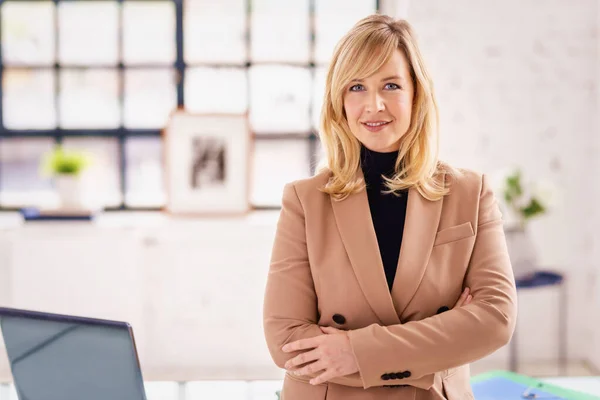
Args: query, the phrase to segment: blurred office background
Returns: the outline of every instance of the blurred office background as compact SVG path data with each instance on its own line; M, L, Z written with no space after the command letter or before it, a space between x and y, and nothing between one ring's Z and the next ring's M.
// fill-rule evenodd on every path
M600 190L600 136L598 132L599 36L599 3L595 0L510 0L506 1L424 0L165 0L32 1L0 0L1 45L0 182L0 305L128 321L132 324L151 398L176 399L183 391L189 399L273 399L284 373L272 363L262 336L262 299L283 184L312 175L321 153L317 133L325 70L335 42L360 18L375 12L406 18L413 24L435 83L441 119L441 157L453 164L490 174L500 188L505 172L520 168L527 183L552 188L547 210L527 224L527 237L535 251L533 271L552 271L560 284L520 289L517 341L473 365L472 373L511 368L528 375L545 377L600 375L600 213L597 200ZM244 173L228 177L228 185L247 188L247 211L214 214L201 208L184 213L166 212L173 181L187 182L192 167L176 160L193 160L192 143L163 130L176 109L196 115L210 114L247 115L249 131L241 160ZM86 151L92 161L80 180L85 205L97 211L91 221L24 221L21 211L25 206L50 211L60 205L57 180L42 173L43 160L58 143L66 150ZM11 381L4 351L0 360L0 382ZM0 386L0 397L12 396L10 386ZM232 154L226 137L221 143L225 154ZM168 153L166 144L186 151Z

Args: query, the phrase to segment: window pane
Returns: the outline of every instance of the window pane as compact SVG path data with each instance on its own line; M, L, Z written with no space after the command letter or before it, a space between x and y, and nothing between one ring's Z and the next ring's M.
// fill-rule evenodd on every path
M247 79L246 70L239 68L217 68L199 67L197 68L190 68L186 71L184 87L185 93L185 101L186 109L192 112L221 113L244 113L247 109Z
M313 86L313 91L312 108L311 117L313 129L318 130L319 128L320 115L322 106L325 89L326 69L322 67L318 67L313 70L314 75Z
M287 66L275 66L265 65L250 68L250 119L253 130L263 133L296 132L308 132L310 128L309 116L310 112L310 86L312 82L310 70L306 68Z
M0 203L4 206L20 207L25 206L45 206L54 205L56 201L52 187L51 178L43 176L41 169L41 163L45 154L53 149L54 143L53 138L5 138L0 141Z
M271 61L309 63L310 41L309 0L295 0L291 2L284 2L280 0L252 0L251 43L251 57L253 61Z
M60 76L59 109L60 113L60 126L64 128L117 128L120 123L120 115L118 93L118 74L116 70L70 70L62 69Z
M335 45L350 28L360 19L376 12L376 0L317 0L316 4L315 31L316 29L315 58L315 62L322 64L327 63L330 59L333 53Z
M9 129L51 129L56 127L55 84L55 73L51 70L6 69L3 76L3 116L4 126Z
M128 138L126 141L126 164L127 168L126 175L127 185L126 202L129 206L148 207L164 206L166 199L164 184L162 148L162 142L160 137L141 137L139 138Z
M176 55L175 18L175 9L173 1L165 2L158 1L150 2L137 2L125 1L123 5L123 46L124 62L129 64L142 63L155 63L172 64L175 60Z
M82 138L68 137L63 140L63 145L65 149L77 149L85 151L92 156L90 167L84 172L83 179L85 202L93 206L118 206L121 202L120 183L118 141L114 138Z
M253 182L251 202L254 206L277 206L281 204L281 198L284 185L294 180L308 177L310 173L309 148L309 139L260 139L254 141L253 174L252 184Z
M129 128L162 128L166 123L169 115L177 106L177 96L174 71L170 69L134 69L125 71L124 106L124 125Z
M118 61L118 3L113 1L68 2L61 1L59 5L59 59L60 63L83 65L94 64L115 65Z
M246 51L246 0L186 0L184 10L184 56L187 63L217 63L222 62L240 64L246 63L247 58Z
M2 56L5 64L17 63L22 64L43 64L48 65L54 62L55 43L53 10L54 6L52 2L46 1L31 2L25 1L9 1L3 3L1 7L2 21Z

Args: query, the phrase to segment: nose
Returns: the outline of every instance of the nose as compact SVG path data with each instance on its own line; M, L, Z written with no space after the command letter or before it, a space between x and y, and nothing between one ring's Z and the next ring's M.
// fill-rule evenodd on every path
M385 110L385 105L384 100L380 93L376 92L372 92L368 97L367 95L367 103L365 106L366 111L369 112L374 113Z

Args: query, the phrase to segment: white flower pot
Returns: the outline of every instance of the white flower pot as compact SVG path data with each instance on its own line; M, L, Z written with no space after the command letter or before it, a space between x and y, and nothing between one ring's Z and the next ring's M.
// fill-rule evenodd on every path
M83 208L83 188L82 181L78 176L64 175L55 177L55 185L59 199L59 206L63 209L79 209Z
M537 268L537 253L530 236L525 229L523 229L516 227L505 228L505 233L508 250L514 274L516 279L524 278L533 274Z

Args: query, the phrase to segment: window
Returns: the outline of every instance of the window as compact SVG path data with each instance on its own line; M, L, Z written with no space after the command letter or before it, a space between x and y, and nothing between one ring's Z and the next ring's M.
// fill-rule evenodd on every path
M0 75L0 209L14 209L26 206L51 204L54 194L52 180L40 172L40 158L58 142L67 147L84 149L93 155L92 181L86 192L107 209L156 209L165 204L161 131L171 111L178 107L194 112L248 113L254 140L250 200L255 208L278 208L284 182L309 176L314 170L320 149L316 135L327 62L338 39L356 20L379 9L379 1L372 0L323 0L131 0L68 1L64 0L0 1L1 38Z

